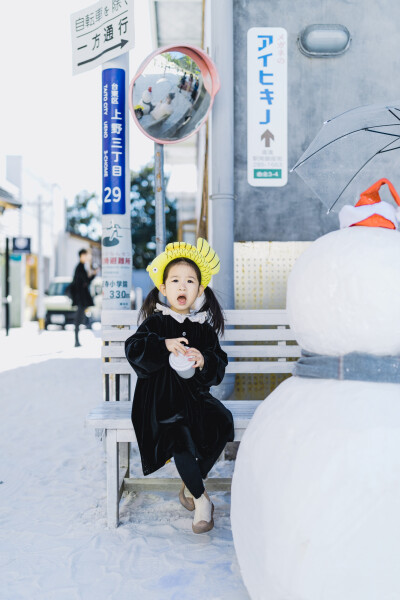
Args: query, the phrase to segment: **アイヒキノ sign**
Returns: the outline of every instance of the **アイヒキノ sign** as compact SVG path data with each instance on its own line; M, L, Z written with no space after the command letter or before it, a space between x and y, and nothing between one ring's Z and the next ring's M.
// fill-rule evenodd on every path
M84 72L110 60L126 52L134 46L133 0L102 0L71 15L72 54L73 62L73 74Z
M256 27L248 30L247 43L247 120L248 124L247 143L247 161L248 183L253 186L262 187L276 187L286 185L287 181L287 33L285 29L278 27Z

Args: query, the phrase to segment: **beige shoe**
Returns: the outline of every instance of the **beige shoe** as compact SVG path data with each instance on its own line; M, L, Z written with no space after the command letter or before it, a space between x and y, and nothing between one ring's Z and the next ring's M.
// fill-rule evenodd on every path
M214 510L214 506L209 497L206 490L199 499L194 499L195 513L192 525L192 529L194 533L198 534L207 532L211 530L214 526L213 514Z
M187 510L191 511L195 510L195 508L194 499L192 495L186 487L184 483L182 481L182 486L179 493L179 498L180 502ZM185 489L186 491L188 495L185 494Z

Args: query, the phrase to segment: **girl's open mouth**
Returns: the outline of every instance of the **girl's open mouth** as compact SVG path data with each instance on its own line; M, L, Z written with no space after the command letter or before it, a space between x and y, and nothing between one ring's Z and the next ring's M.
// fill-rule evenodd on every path
M182 295L180 295L177 299L179 304L186 304L186 297Z

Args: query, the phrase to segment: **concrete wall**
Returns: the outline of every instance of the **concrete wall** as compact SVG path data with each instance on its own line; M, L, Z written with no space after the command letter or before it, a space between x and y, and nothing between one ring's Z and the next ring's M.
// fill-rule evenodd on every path
M247 184L246 126L247 115L246 96L246 65L247 29L257 26L280 26L288 31L288 165L292 167L321 127L324 120L359 105L393 101L400 97L398 76L400 64L400 43L398 33L400 18L400 4L387 0L304 0L297 2L290 0L234 0L235 149L235 241L247 240L268 241L311 241L339 226L336 213L326 214L326 209L295 173L289 173L288 185L280 188L256 188ZM349 29L352 40L350 48L344 55L333 58L319 59L306 57L298 50L297 39L302 29L310 24L342 24ZM376 179L384 175L378 173Z

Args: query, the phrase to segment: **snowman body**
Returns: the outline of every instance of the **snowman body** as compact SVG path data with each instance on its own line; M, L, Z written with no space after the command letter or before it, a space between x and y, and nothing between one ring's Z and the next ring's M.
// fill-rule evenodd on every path
M395 600L400 598L400 384L292 377L279 386L258 408L241 442L232 483L232 527L235 547L244 582L253 600ZM378 356L400 356L400 233L394 230L354 227L328 234L314 242L298 260L289 278L287 304L289 319L299 345L310 352L335 357L355 352Z

